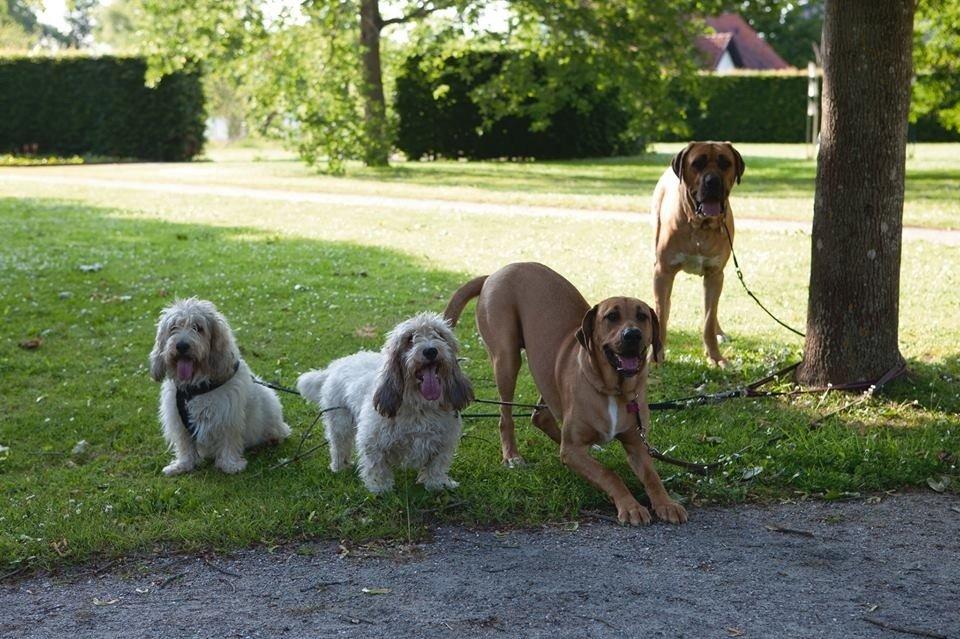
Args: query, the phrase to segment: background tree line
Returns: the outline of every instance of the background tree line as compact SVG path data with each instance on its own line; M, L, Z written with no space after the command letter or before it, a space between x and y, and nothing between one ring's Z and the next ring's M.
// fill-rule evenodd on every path
M822 0L684 0L673 3L645 0L586 2L579 0L310 0L285 2L253 0L70 0L64 32L38 23L39 0L0 0L0 48L111 46L115 50L148 55L151 81L176 70L199 68L205 72L209 109L266 136L284 141L308 163L339 171L350 158L384 166L397 140L394 84L406 61L416 54L420 73L434 79L441 92L453 66L460 74L476 73L466 65L448 64L476 51L511 52L481 84L466 76L484 128L506 118L521 118L533 132L547 131L561 113L588 113L592 103L583 87L608 96L614 92L625 116L616 149L636 149L651 140L688 135L682 109L703 94L694 39L707 28L695 17L737 10L790 63L801 67L818 54L824 12ZM948 127L960 130L960 0L928 0L919 4L914 33L915 82L912 117L932 112Z

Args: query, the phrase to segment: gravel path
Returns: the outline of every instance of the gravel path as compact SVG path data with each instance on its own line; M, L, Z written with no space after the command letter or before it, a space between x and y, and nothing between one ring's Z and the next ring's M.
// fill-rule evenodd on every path
M17 172L8 170L0 172L0 182L79 186L108 189L143 191L158 193L187 194L240 198L250 200L316 204L328 206L354 206L368 208L448 213L452 210L458 213L471 215L595 220L635 222L639 214L645 221L649 216L647 211L624 211L463 201L458 200L365 195L238 187L212 184L193 184L51 175L40 172ZM737 229L784 233L800 232L811 234L811 222L749 218L736 214ZM919 240L951 246L960 246L960 231L912 227L903 227L903 238L908 241Z
M62 575L33 577L0 585L0 637L427 637L704 637L853 638L960 637L960 498L930 493L889 497L874 505L862 501L695 509L688 525L626 529L599 519L529 531L493 532L448 528L437 530L433 541L417 546L377 545L345 549L332 541L244 551L228 557L173 556L125 561L108 567L81 567ZM906 634L892 626L926 635Z

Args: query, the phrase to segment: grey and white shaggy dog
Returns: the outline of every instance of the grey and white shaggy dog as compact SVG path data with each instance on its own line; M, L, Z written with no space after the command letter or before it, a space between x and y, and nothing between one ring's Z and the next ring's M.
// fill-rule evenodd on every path
M164 437L176 456L162 471L168 476L192 471L202 458L213 458L217 467L227 473L238 473L246 467L245 449L267 443L278 443L291 433L283 418L280 402L272 390L254 383L251 371L241 357L228 323L210 301L191 298L176 301L162 311L157 325L156 342L150 356L150 373L156 381L161 382L159 413Z
M437 313L422 313L394 326L380 353L365 351L333 361L326 369L307 372L299 377L297 387L303 396L323 408L340 407L324 412L323 417L331 458L330 467L335 473L349 466L356 445L360 475L368 490L378 494L391 490L394 482L392 467L406 467L419 469L418 481L429 490L456 488L458 484L448 474L460 436L461 424L459 411L473 401L473 389L457 362L459 345L447 322Z

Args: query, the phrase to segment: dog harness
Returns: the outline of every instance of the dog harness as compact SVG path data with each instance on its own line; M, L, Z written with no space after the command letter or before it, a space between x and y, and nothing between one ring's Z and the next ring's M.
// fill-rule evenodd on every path
M198 396L212 391L220 387L232 378L236 373L239 367L240 361L238 360L235 364L233 370L233 375L221 382L216 383L208 381L200 384L181 387L177 387L176 398L177 409L182 422L192 438L196 440L197 432L197 427L191 418L187 406L187 402Z

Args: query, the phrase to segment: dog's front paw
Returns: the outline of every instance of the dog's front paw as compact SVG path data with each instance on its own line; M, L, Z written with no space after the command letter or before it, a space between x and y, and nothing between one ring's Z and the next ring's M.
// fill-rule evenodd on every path
M195 462L191 459L176 459L162 469L162 473L167 476L175 476L193 471L195 467Z
M708 355L708 359L710 363L716 366L721 369L725 369L728 364L727 360L721 356L714 357Z
M632 526L647 525L651 523L651 516L648 509L631 497L629 501L625 501L617 504L618 517L618 521L624 525L628 524Z
M524 467L526 463L524 459L520 455L515 456L504 459L502 463L506 467L510 469L516 469Z
M216 466L225 473L230 474L238 473L244 470L247 465L247 461L242 457L219 457L216 461Z
M379 495L392 491L394 484L392 479L385 481L374 481L368 480L364 482L369 492Z
M452 490L459 487L459 483L448 476L444 476L439 478L431 478L424 481L424 487L429 491L438 491L447 489Z
M659 519L674 524L681 524L688 521L688 514L682 505L671 500L664 503L655 505L654 510Z

